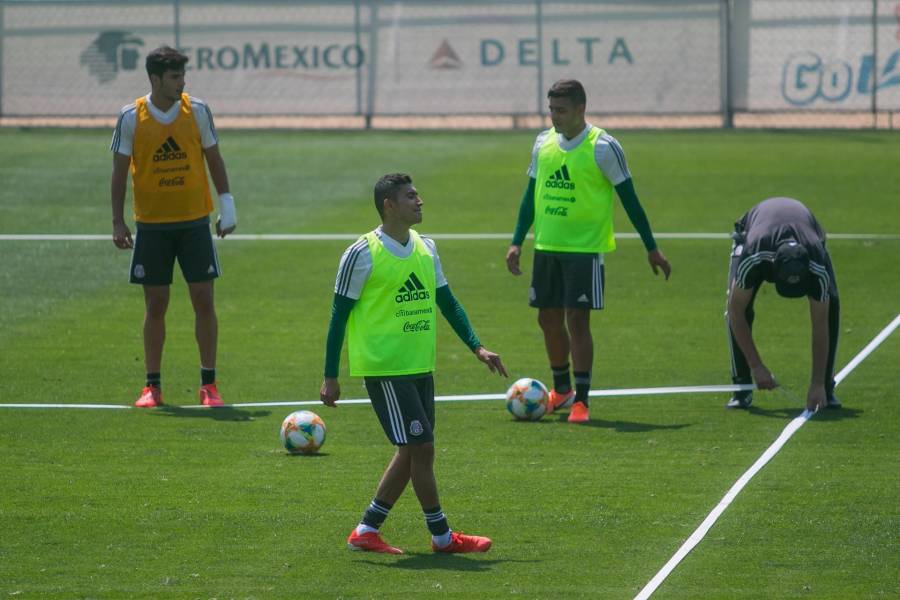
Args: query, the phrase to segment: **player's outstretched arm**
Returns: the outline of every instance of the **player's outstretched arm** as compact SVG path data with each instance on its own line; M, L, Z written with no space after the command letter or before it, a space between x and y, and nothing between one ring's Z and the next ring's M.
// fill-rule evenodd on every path
M224 161L219 150L218 143L203 150L211 177L219 195L219 215L216 221L216 231L218 236L223 238L235 230L237 222L233 196L231 195L227 173Z
M335 293L333 299L332 311L326 343L326 349L324 377L320 390L320 401L329 406L334 406L340 395L340 386L338 380L338 375L340 367L340 357L349 316L356 300L339 294Z
M508 271L512 274L518 276L523 275L520 267L521 247L520 245L510 245L505 258Z
M639 234L648 254L648 261L655 275L661 269L667 281L671 272L671 266L664 254L658 249L646 214L639 201L634 186L633 181L630 177L615 186L617 193L629 219Z
M325 377L320 389L320 399L326 406L336 406L336 403L340 396L340 385L337 377Z
M124 204L126 192L127 180L131 159L129 155L113 153L113 167L111 179L111 198L113 233L113 243L120 249L133 248L132 235L124 219Z
M509 272L517 276L522 274L519 263L521 252L521 247L530 228L534 221L534 205L535 179L530 177L528 184L522 198L518 214L517 222L512 241L506 255L506 262Z
M475 351L476 357L482 362L487 365L492 373L496 373L504 377L508 377L507 371L499 355L481 346L479 346Z
M753 379L759 389L774 389L779 385L772 374L763 363L752 337L751 330L745 316L747 307L752 298L753 291L741 288L732 283L728 304L728 318L731 330L737 343L744 355L751 369Z
M658 275L659 270L662 270L666 280L668 280L671 272L671 267L665 255L657 248L648 252L648 261L655 275Z
M822 302L809 298L812 336L812 368L810 378L810 383L807 395L807 409L814 410L826 407L825 374L828 354L829 332L828 316L829 308L829 301Z

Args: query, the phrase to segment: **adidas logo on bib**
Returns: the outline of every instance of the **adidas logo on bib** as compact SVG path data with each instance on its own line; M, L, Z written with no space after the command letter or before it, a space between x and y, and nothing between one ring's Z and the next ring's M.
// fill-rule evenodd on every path
M398 303L421 300L426 300L430 299L430 295L415 273L411 273L403 285L398 289L398 293L395 297L395 302Z
M556 170L554 174L550 175L545 183L545 187L571 190L575 190L575 184L572 182L566 165L562 165L561 168Z
M182 160L187 158L187 154L182 150L173 138L170 135L166 140L157 150L154 154L153 159L154 162L173 160Z

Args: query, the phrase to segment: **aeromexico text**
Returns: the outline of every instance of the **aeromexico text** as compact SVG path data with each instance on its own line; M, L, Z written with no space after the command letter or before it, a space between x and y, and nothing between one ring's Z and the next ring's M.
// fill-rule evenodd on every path
M271 45L267 43L252 44L247 42L242 47L227 45L219 47L181 47L180 51L191 57L191 61L186 65L187 69L200 70L273 69L356 69L365 63L365 52L360 45L350 44L307 45L303 46L289 45Z

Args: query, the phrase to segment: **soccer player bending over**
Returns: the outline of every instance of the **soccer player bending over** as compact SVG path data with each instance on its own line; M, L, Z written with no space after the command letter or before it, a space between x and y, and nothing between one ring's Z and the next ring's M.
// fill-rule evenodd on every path
M773 282L777 293L784 298L807 297L809 304L812 335L812 368L806 403L808 410L816 410L821 407L840 408L842 404L834 394L834 369L839 331L840 307L836 281L831 259L825 247L826 234L812 212L798 200L782 197L765 199L752 208L735 223L734 243L730 263L726 320L730 332L733 383L741 384L755 383L759 389L773 389L779 385L763 362L752 336L752 327L755 315L754 300L763 282ZM752 402L752 391L736 392L726 406L730 408L748 408Z
M320 395L322 402L333 407L341 394L338 376L341 350L348 321L350 374L363 377L372 405L387 436L397 450L383 474L374 497L358 526L347 539L349 549L399 554L403 551L384 542L378 531L410 480L422 508L435 552L486 552L491 546L491 539L452 531L440 505L433 466L435 413L433 372L436 354L436 307L443 314L459 337L491 371L508 376L499 355L484 348L444 276L434 242L410 228L422 220L422 201L408 174L385 174L374 186L374 202L383 224L363 236L346 250L340 261L327 340L325 370Z

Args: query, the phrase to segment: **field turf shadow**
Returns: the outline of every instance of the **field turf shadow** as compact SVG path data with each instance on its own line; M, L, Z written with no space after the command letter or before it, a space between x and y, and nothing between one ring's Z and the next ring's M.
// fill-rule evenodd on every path
M408 570L431 570L435 569L470 572L482 572L490 570L494 565L511 561L503 559L490 559L484 560L465 555L427 552L419 554L404 554L402 558L392 561L382 561L365 560L355 561L377 566ZM514 562L526 562L518 560Z
M219 421L250 421L256 418L265 417L271 414L271 411L265 410L248 411L228 406L224 406L212 408L202 407L186 407L171 405L165 405L156 409L153 414L172 417L199 418L204 418Z

